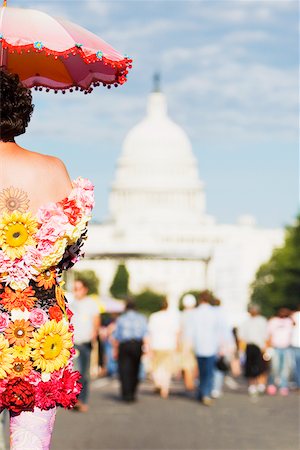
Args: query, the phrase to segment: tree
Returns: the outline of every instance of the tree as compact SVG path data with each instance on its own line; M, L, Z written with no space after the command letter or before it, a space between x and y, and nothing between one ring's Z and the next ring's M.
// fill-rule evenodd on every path
M252 294L251 301L261 305L262 311L266 316L272 316L280 307L284 306L293 309L297 307L300 302L300 216L298 216L294 225L286 228L286 234L284 246L274 250L272 255L269 261L261 266L256 274L256 278L252 286Z
M163 294L159 294L148 289L134 296L134 298L135 304L138 311L147 315L156 312L160 310L162 306L162 302L165 297Z
M110 291L113 297L121 299L127 298L129 294L129 273L124 263L122 263L118 265L112 284L110 288Z
M99 279L96 274L93 270L84 270L80 271L74 271L74 276L75 280L82 280L88 285L89 295L93 295L94 294L98 295L99 293Z

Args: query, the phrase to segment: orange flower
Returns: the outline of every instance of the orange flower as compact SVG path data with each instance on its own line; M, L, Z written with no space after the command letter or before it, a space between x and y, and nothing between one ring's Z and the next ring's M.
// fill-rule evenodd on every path
M55 306L50 307L48 312L51 319L53 319L57 322L61 321L63 317L63 314L59 306L55 305Z
M55 288L55 293L57 302L59 306L64 313L66 312L66 306L64 292L61 286L57 285Z
M35 292L31 286L22 291L18 290L14 291L8 287L5 287L5 290L0 296L1 299L0 302L8 311L12 311L14 309L21 309L23 312L26 308L28 310L32 309L37 298L35 296L34 298Z
M16 345L25 346L29 341L32 336L32 332L34 329L34 327L30 325L30 322L23 319L21 320L14 320L16 321L10 323L9 328L8 326L5 330L5 334L6 338L9 342L9 344L14 345L12 344Z
M43 287L45 290L49 289L55 285L56 283L56 273L55 269L49 269L39 275L36 280L39 287Z
M16 377L23 378L27 376L31 373L32 367L32 363L28 360L24 360L17 358L13 361L12 366L12 370L10 374L11 379L12 378Z

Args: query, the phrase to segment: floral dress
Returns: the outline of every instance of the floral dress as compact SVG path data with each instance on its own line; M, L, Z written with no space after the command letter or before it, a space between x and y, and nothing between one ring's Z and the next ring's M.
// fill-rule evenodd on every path
M45 411L58 406L69 408L74 406L80 392L79 373L73 371L72 365L73 347L73 330L70 321L72 314L67 304L63 289L62 273L77 262L81 254L81 249L87 234L87 226L94 203L93 186L87 179L79 178L73 182L73 188L68 197L58 203L49 203L41 207L35 216L28 212L29 202L27 195L21 190L10 188L3 190L0 194L0 383L0 411L6 408L15 416L24 411L33 411L35 407Z

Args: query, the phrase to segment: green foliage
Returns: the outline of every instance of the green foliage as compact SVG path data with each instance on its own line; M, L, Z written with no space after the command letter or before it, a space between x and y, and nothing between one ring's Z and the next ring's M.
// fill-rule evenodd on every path
M110 288L110 292L114 298L121 299L127 298L129 294L129 273L125 265L126 264L121 263L117 268L112 284Z
M270 316L274 314L278 308L283 306L293 309L297 307L300 302L300 215L293 226L287 227L286 232L285 242L283 247L275 249L269 261L261 266L256 274L256 278L252 286L252 296L251 301L261 305L262 311L266 316Z
M88 286L89 291L89 295L93 295L94 294L98 295L99 293L99 279L96 274L93 270L83 270L81 271L74 271L74 276L75 280L83 280Z
M148 315L152 313L156 312L160 310L162 306L162 302L165 297L163 294L156 293L150 290L145 290L145 291L138 294L134 296L134 300L138 311Z

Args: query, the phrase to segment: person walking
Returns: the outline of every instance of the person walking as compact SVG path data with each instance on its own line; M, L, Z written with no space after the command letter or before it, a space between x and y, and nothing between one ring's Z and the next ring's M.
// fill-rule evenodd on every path
M162 302L161 310L152 314L149 319L149 346L151 354L151 363L153 380L154 382L156 391L159 392L162 398L168 398L169 394L171 380L174 369L176 352L178 348L180 327L180 318L179 313L168 308L168 303L166 297Z
M212 406L212 401L211 395L212 393L216 359L226 334L226 324L223 317L216 308L209 303L211 297L209 292L203 292L200 296L199 305L196 309L190 329L190 338L197 359L199 371L199 386L198 397L205 406Z
M293 357L294 369L294 380L296 383L298 389L300 389L300 304L298 304L298 306L297 311L292 315L293 323L294 321L294 326L292 334L292 339L291 341Z
M283 396L287 396L289 392L288 387L288 379L291 367L291 346L294 323L290 315L290 311L286 308L280 308L276 317L270 318L267 329L268 339L268 344L272 347L271 370L267 391L269 395L275 395L278 387L281 395Z
M136 395L139 379L140 364L143 351L144 340L145 340L147 333L147 321L144 315L137 313L135 303L131 300L129 300L126 305L125 313L124 313L116 320L116 328L114 334L114 347L116 359L118 360L118 367L121 386L121 396L124 402L134 402L136 399Z
M186 294L182 300L183 310L181 314L180 346L181 358L181 369L182 369L185 387L187 391L193 391L195 387L195 376L196 368L197 364L195 356L191 348L191 345L189 337L189 330L193 317L197 303L195 296L191 294Z
M89 383L90 375L90 366L91 352L93 344L97 342L100 324L99 310L95 301L88 297L88 286L83 279L79 279L74 282L74 287L73 291L74 297L73 301L70 306L73 313L72 322L74 326L74 340L76 352L75 359L75 364L81 375L82 391L81 391L77 405L77 409L81 412L88 412Z
M266 388L266 373L267 367L263 357L263 353L266 346L267 334L267 320L260 313L260 307L255 304L250 304L248 307L249 316L239 329L240 349L245 349L245 377L249 380L248 392L251 396L264 393Z

